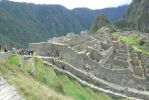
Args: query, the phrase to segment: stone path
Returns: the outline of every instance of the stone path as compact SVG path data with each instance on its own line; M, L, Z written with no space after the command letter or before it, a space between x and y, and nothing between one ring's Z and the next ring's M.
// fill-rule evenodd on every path
M22 98L15 89L14 87L9 85L6 81L6 79L5 81L1 75L0 78L0 100L25 100L23 99Z

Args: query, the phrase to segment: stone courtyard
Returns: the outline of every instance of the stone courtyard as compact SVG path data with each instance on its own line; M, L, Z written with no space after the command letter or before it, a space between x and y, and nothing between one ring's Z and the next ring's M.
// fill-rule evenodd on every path
M85 79L83 75L75 72L75 70L71 70L71 68L67 68L67 66L62 63L66 63L71 66L85 72L105 81L119 86L124 87L124 91L128 88L126 95L131 95L138 96L144 98L149 98L149 55L144 54L140 52L136 52L132 47L127 45L123 42L122 42L117 38L115 38L108 34L102 34L102 38L98 33L98 35L91 35L86 32L83 32L79 35L72 33L67 34L69 35L53 38L47 41L49 42L34 43L30 43L29 45L29 49L34 50L37 54L41 56L50 57L57 60L56 62L52 60L48 60L54 64L55 64L63 69L70 70L71 73L75 74L79 77L88 81L92 81L95 85L97 82L91 79ZM133 89L138 92L131 91L131 89ZM114 90L118 91L115 87ZM57 61L59 61L60 61L59 64ZM105 39L103 39L104 36ZM140 95L135 95L138 94Z

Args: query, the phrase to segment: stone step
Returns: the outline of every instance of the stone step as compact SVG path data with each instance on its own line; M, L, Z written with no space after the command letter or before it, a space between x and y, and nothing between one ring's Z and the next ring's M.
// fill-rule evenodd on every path
M0 91L9 86L6 84L4 84L0 86Z
M15 100L17 99L13 99L18 96L18 93L15 91L13 92L9 95L3 98L3 100Z
M13 91L14 91L16 90L12 87L7 87L3 89L0 91L0 98L6 95L7 94L8 94Z
M11 99L8 100L24 100L18 95L16 96Z
M22 98L17 92L13 86L9 85L5 79L0 75L0 100L24 100Z
M6 84L8 83L4 80L0 80L0 86L4 84Z
M14 93L16 91L10 90L3 92L1 96L0 94L0 100L3 100Z

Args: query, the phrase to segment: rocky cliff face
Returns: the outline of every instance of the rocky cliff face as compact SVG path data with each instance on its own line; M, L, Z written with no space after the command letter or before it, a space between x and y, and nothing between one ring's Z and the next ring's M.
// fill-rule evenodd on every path
M140 31L147 32L149 32L149 0L133 0L133 1L129 7L125 15L125 18L129 20L128 21L132 22L133 24L134 29L136 29Z

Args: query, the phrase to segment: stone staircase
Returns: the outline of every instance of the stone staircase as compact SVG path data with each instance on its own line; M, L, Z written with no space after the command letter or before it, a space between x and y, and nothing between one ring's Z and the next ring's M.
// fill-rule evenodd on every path
M14 87L9 85L6 80L5 81L1 75L0 78L0 100L25 100L23 99L22 98L18 93Z

